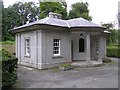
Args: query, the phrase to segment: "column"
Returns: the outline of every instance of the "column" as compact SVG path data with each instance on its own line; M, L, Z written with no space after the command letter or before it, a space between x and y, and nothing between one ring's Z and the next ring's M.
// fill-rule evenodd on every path
M18 62L20 65L21 61L21 34L17 34L16 37L16 42L17 40L16 45L16 55L18 59Z
M106 56L106 36L104 36L104 53L105 51L104 56L105 58Z
M90 35L91 34L87 33L86 38L86 51L87 61L90 61Z
M106 50L106 46L105 37L104 36L100 36L99 40L98 41L98 61L102 61L102 60L105 56Z

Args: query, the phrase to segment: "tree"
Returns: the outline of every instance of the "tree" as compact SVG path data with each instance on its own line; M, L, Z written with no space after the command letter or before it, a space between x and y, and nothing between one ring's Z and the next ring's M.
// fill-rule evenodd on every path
M24 3L20 2L16 2L18 3L15 3L11 6L7 7L9 8L3 8L2 12L3 16L2 23L2 41L10 40L14 40L14 35L10 32L12 31L7 31L15 27L20 26L26 24L27 20L28 22L32 22L38 19L37 18L36 16L40 15L39 14L39 6L38 8L34 2L26 2Z
M120 30L118 30L118 46L120 49Z
M18 3L15 3L11 6L8 7L11 8L17 12L21 17L22 23L23 25L26 24L27 20L29 22L32 22L37 20L37 16L39 15L39 7L37 6L36 5L34 2L24 2L26 3L20 2L16 2Z
M2 32L2 14L0 14L0 32ZM0 13L2 13L2 10L4 6L3 7L3 3L4 2L0 1ZM2 33L0 33L0 42L2 38Z
M102 27L103 25L105 27L107 31L111 32L112 33L108 36L107 37L107 45L112 45L110 44L115 45L113 44L117 45L116 44L118 45L118 30L115 30L114 28L114 24L112 23L102 23Z
M18 26L22 24L20 16L16 11L10 8L3 8L2 12L3 16L2 21L2 41L10 40L14 40L14 36L13 38L14 34L13 36L12 33L9 31L7 30L14 28L16 26Z
M92 18L89 14L88 5L87 1L86 3L81 2L79 3L72 4L72 8L69 12L69 14L68 18L70 19L82 17L83 18L91 21L92 19Z
M48 14L50 12L59 13L57 14L62 14L62 19L66 19L67 15L67 7L65 1L64 3L62 2L40 2L40 14L39 18L42 19L40 18L45 18Z
M103 27L104 26L107 30L113 29L114 26L113 23L101 23Z

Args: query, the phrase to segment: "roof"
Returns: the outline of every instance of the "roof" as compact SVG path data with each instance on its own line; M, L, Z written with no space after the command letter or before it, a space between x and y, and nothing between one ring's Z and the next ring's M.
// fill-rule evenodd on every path
M67 21L70 27L102 27L98 25L89 21L82 18L77 18L68 20Z
M30 23L17 27L13 28L13 30L15 30L27 27L34 25L44 25L42 24L47 25L49 25L63 27L71 28L74 27L94 27L103 28L103 27L93 23L89 21L82 18L78 18L67 20L58 19L54 18L47 17L42 19L41 19L34 22Z

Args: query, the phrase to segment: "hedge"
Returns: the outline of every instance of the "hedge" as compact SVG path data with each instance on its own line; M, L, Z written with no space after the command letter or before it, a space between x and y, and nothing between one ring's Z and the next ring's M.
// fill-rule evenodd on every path
M113 57L120 58L120 48L114 46L111 46L107 47L107 56L109 57Z
M14 85L16 83L17 79L17 63L18 59L12 54L4 49L3 48L0 52L0 56L2 56L2 60L1 58L0 63L2 63L2 85L3 89L5 87L10 87Z

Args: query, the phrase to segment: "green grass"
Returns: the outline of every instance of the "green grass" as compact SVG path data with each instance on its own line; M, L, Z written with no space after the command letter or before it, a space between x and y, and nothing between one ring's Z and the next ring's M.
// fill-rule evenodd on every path
M59 66L63 67L67 67L65 68L70 67L71 67L71 64L67 63L63 63Z
M111 65L118 64L118 63L114 61L110 61L112 62L108 63L108 65Z
M58 72L59 71L59 67L53 67L55 68L51 68L50 71L54 72Z
M1 42L0 43L0 44L5 45L14 45L15 43L15 41L3 41Z

